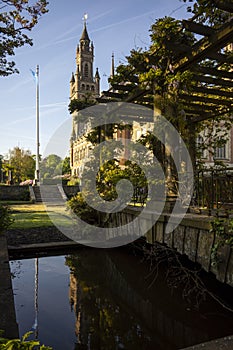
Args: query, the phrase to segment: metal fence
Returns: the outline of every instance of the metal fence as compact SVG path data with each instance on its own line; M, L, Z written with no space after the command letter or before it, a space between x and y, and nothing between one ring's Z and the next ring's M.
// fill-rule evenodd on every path
M210 209L233 209L233 168L226 168L224 169L207 169L198 171L195 181L194 204L200 207Z

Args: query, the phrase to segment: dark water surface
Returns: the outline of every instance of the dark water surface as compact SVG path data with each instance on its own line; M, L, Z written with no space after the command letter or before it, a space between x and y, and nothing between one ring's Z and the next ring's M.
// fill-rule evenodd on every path
M20 336L31 329L43 344L52 346L54 350L73 350L77 349L104 350L115 350L119 349L136 350L160 350L181 349L199 343L227 335L233 334L233 313L227 311L218 304L209 299L202 303L199 310L182 298L182 291L178 288L174 290L169 289L164 279L165 271L161 273L154 283L150 286L155 274L150 274L149 267L140 257L131 255L126 250L106 250L84 249L65 256L42 257L38 258L11 261L11 271L13 275L13 285L17 320L19 324Z

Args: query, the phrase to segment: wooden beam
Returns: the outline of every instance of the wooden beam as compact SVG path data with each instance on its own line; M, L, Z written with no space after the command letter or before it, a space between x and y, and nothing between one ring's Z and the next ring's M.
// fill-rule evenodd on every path
M114 92L107 90L109 91L103 91L102 93L104 97L108 97L122 100L125 97L127 97L127 95L123 93Z
M205 87L203 86L204 87L198 86L200 87L195 86L197 87L194 87L192 92L194 92L212 95L222 96L232 98L233 96L232 92L223 90L221 89L217 89Z
M220 63L225 64L223 63L228 63L233 64L233 57L232 55L228 55L216 52L209 52L208 54L207 52L206 58L212 59L215 60Z
M192 120L193 123L197 123L203 121L216 118L222 115L226 115L227 114L224 110L224 112L220 112L219 114L219 112L207 115L208 116L203 115L198 117L194 117Z
M182 22L185 28L192 32L205 36L209 36L215 33L216 30L208 26L203 25L189 20L182 20Z
M108 99L103 96L96 98L97 102L100 103L106 103L115 102L119 102L119 100L112 99Z
M139 88L137 88L133 93L128 95L128 97L123 101L128 102L132 102L143 96L148 94L149 92L147 90L143 90Z
M208 38L205 37L192 46L192 53L183 58L178 62L174 65L176 70L183 71L190 68L190 66L206 58L208 54L215 52L222 48L232 41L233 31L233 19L232 19L224 25L217 31Z
M230 99L210 98L206 96L189 95L184 94L180 94L179 97L181 99L188 101L200 102L212 104L216 104L220 106L233 106L233 99L232 101L228 100Z
M227 12L233 13L233 3L229 1L223 0L225 1L217 0L213 0L215 5L216 5L216 7Z
M187 112L196 114L209 113L215 112L219 110L216 109L216 107L203 105L199 104L194 104L188 103L190 104L184 104L184 111Z
M229 80L226 80L218 78L214 78L209 76L199 75L194 75L192 79L195 81L208 83L209 84L217 86L215 87L220 86L229 87L233 87L233 81Z
M227 71L225 71L221 69L219 69L197 65L193 67L193 71L197 73L201 73L214 76L223 78L232 79L233 81L233 72Z
M132 84L113 84L112 87L114 90L120 91L124 91L129 92L136 88L136 86Z

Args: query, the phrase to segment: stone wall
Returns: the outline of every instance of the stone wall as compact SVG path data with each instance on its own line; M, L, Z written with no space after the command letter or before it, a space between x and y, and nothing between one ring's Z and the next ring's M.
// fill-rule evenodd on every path
M26 201L30 200L29 187L30 186L14 186L16 185L9 186L3 185L5 186L0 186L0 200L13 200Z
M79 186L78 185L74 186L70 186L64 185L62 186L65 193L68 199L69 199L77 194L80 190Z
M169 218L169 214L162 214L155 225L148 225L152 227L146 234L147 241L152 244L158 242L156 243L164 244L182 254L187 255L190 260L201 265L206 272L212 272L220 282L233 286L233 251L229 246L225 245L218 250L219 258L218 264L213 264L211 258L212 248L218 239L214 232L210 232L212 217L194 214L186 214L180 224L169 234L165 233L165 229ZM118 217L116 223L115 221L116 226L121 226L130 222L139 214L140 210L136 207L128 208L122 213L117 215ZM140 216L140 224L141 228L145 227L145 224L152 220L152 215L147 214L143 216Z

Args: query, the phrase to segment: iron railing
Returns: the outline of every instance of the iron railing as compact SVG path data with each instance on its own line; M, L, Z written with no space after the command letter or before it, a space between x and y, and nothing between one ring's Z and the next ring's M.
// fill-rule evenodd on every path
M233 168L225 168L223 169L207 169L198 171L195 181L194 202L198 207L210 209L233 209Z

